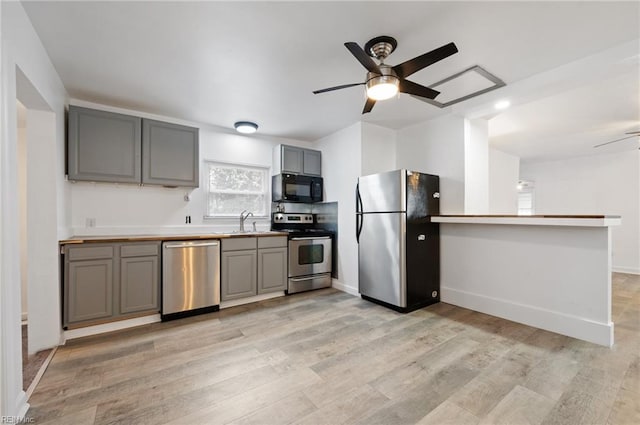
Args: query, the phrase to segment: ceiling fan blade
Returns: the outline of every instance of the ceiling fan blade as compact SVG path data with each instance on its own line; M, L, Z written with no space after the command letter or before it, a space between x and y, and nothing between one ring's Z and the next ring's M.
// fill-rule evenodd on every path
M319 90L313 91L314 94L318 94L336 90L347 88L355 86L363 85L366 83L351 83L353 84L348 84L337 86L327 88Z
M357 43L353 42L347 42L343 44L353 55L368 71L376 73L381 75L381 72L377 64L373 60Z
M618 139L604 143L599 144L592 147L596 148L607 145L611 144L639 136L636 134L622 138Z
M399 85L399 90L400 92L429 99L434 99L440 92L408 80L400 80Z
M376 102L377 101L370 98L367 98L362 114L368 113L372 110L374 105L375 105Z
M626 134L631 135L640 135L640 131L633 131L629 132L624 133Z
M397 65L393 67L393 69L397 75L403 78L407 77L416 72L432 64L448 57L458 52L457 46L452 42L443 46L442 46L429 52Z

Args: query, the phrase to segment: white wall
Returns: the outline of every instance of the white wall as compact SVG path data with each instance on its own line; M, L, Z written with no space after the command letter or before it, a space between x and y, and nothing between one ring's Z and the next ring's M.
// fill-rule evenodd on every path
M181 188L169 188L120 184L83 182L67 183L70 192L71 222L74 235L125 234L182 232L191 233L205 230L214 231L236 230L239 221L235 219L204 219L206 203L205 182L201 180L200 187L195 189ZM204 168L203 161L209 160L272 167L272 151L277 144L282 143L307 147L313 147L309 142L272 138L259 135L245 136L228 130L146 113L76 100L72 100L71 104L192 126L200 128L199 140L201 176ZM255 220L261 229L268 229L270 222L267 218ZM87 227L87 221L90 217L95 220L95 227ZM191 215L191 225L184 224L186 215ZM191 201L184 201L184 194L189 194Z
M465 119L464 145L465 183L464 187L465 201L465 214L487 214L489 209L489 175L488 130L488 121L484 119L477 119L473 120Z
M396 169L396 131L391 129L368 123L362 122L362 141L361 172L363 176Z
M446 115L420 124L402 129L397 132L397 143L396 168L404 168L416 171L440 175L440 214L465 214L465 151L465 137L464 118L451 115Z
M55 133L49 135L57 153L46 158L46 163L29 165L57 171L47 177L53 180L53 197L55 201L42 210L47 216L43 224L53 228L52 234L59 236L64 233L64 206L60 201L64 199L63 185L64 129L64 107L66 99L66 92L20 2L0 2L2 34L1 56L2 60L2 113L0 125L2 141L0 151L0 198L2 206L0 224L0 277L1 351L0 374L0 415L23 415L28 407L22 387L20 316L20 287L19 246L18 216L17 147L16 104L19 76L23 74L54 114ZM50 323L56 325L58 332L49 333L37 343L50 347L57 344L60 337L59 290L57 262L52 266L47 257L42 259L30 259L31 264L37 265L42 260L42 274L47 276L38 289L38 296L48 303L48 308L36 316L31 312L30 319L40 323ZM57 253L57 238L50 239L47 232L39 242L43 251ZM31 99L20 99L27 108L36 106Z
M517 186L520 174L520 162L519 157L506 153L496 149L489 149L489 210L490 214L501 214L514 215L518 213L517 202L518 193Z
M355 236L355 189L358 178L361 174L362 128L361 123L357 123L321 139L316 142L314 147L322 151L322 171L324 179L325 201L338 201L338 288L353 294L358 294L358 248Z
M19 218L19 247L21 288L21 318L23 321L27 319L28 307L28 286L27 235L27 151L26 128L22 123L23 127L18 127L17 138L17 156L18 176ZM26 116L26 109L22 107L24 115ZM21 108L21 104L17 106Z
M535 214L609 214L622 216L622 225L613 228L613 267L615 271L640 274L640 150L631 151L540 163L522 163L520 167L520 175L522 179L535 181Z

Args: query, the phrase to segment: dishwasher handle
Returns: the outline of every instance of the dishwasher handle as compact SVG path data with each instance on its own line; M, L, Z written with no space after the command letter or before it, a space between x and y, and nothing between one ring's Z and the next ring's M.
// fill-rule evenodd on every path
M216 241L209 241L207 242L180 242L172 244L164 244L164 249L179 248L202 247L211 246L218 246L220 242Z

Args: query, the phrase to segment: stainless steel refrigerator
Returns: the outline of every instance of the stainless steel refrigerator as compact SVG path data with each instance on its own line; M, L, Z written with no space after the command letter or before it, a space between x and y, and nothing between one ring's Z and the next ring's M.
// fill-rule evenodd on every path
M356 236L358 244L359 270L359 292L363 298L403 312L414 310L439 301L440 297L439 244L439 224L431 222L431 216L439 214L439 176L400 169L394 171L359 177L356 189Z

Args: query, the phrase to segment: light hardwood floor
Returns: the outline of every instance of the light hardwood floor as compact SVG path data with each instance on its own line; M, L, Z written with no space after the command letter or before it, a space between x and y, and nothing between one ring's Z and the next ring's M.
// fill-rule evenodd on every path
M330 288L225 310L221 312L72 341L59 349L31 399L28 415L38 424L305 424L517 424L640 424L640 276L613 274L613 310L616 344L610 349L442 303L403 315Z

